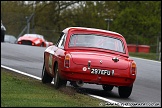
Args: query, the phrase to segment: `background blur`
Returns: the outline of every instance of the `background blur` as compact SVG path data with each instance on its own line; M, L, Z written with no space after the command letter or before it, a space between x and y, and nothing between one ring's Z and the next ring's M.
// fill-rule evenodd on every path
M103 29L118 32L124 36L128 44L145 45L150 45L150 52L156 53L159 52L159 48L161 45L161 1L1 1L1 17L3 24L6 28L6 34L13 35L17 37L21 36L26 33L35 33L43 35L48 41L55 43L60 35L61 31L67 27L74 26L89 27Z

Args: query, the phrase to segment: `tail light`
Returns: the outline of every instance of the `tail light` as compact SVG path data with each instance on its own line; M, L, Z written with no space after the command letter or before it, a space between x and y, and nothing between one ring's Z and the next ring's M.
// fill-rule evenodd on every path
M136 67L137 69L136 64L134 61L131 63L131 72L130 70L131 74L132 75L136 75L136 71L137 71Z
M32 43L32 46L34 46L34 43Z
M67 54L66 53L64 63L64 67L69 68L70 66L70 56L71 55Z

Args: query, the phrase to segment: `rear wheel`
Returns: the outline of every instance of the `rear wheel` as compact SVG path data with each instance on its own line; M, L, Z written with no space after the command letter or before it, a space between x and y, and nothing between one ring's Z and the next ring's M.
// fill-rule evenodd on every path
M131 94L133 86L133 85L129 86L119 86L118 90L119 94L120 97L123 98L128 98Z
M49 75L48 74L45 67L45 63L43 64L42 75L42 83L51 83L53 78L54 77L52 77Z
M112 91L112 90L114 86L112 85L102 85L103 90L106 91Z
M54 83L54 87L57 89L61 87L66 86L67 82L67 81L61 78L59 74L58 64L56 64L55 67L54 71L55 71Z

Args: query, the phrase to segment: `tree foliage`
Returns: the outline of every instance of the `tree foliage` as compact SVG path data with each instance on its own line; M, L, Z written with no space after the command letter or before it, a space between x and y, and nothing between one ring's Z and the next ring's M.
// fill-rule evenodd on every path
M107 29L108 22L105 21L106 18L113 19L113 21L109 23L111 31L117 32L123 35L126 39L127 43L132 44L139 44L156 45L158 35L161 39L161 1L28 1L28 4L24 1L1 1L1 18L3 22L7 29L7 33L13 35L18 36L27 24L27 20L34 12L34 16L30 22L30 33L36 33L44 35L47 40L51 41L56 42L59 36L61 31L65 28L71 26L76 26L89 27L103 29Z
M156 43L156 37L160 35L159 34L161 31L161 2L159 1L123 1L119 3L119 8L117 9L122 11L119 13L117 18L115 19L114 26L113 26L116 31L124 35L129 43L136 43L138 38L138 44L147 44ZM153 41L154 39L154 43ZM119 26L116 26L117 25Z

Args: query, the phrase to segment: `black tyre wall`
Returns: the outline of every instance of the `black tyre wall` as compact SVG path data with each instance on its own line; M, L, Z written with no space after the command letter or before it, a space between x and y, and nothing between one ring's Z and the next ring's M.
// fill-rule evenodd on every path
M1 42L4 42L5 31L3 30L1 30Z

